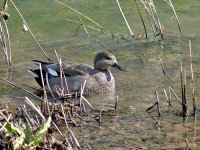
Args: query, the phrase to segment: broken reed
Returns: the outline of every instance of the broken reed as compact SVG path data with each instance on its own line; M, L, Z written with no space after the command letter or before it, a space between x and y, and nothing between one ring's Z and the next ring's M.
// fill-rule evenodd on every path
M181 100L174 91L170 85L169 88L169 97L168 95L165 89L164 88L164 92L167 102L168 102L168 106L172 106L171 101L172 97L172 93L176 98L177 100L182 106L182 116L185 118L188 114L188 107L187 96L186 79L186 72L183 68L182 63L182 61L180 61L180 78L181 96ZM196 97L195 85L193 69L192 60L192 49L191 40L189 40L189 53L190 67L191 71L192 85L192 96L193 110L192 115L196 116L197 112ZM156 106L157 106L158 117L159 115L160 117L160 109L159 102L158 93L156 90L156 96L157 102L152 105L153 106L148 107L146 111L148 112L153 108Z
M182 67L182 63L180 60L180 72L181 84L182 100L183 117L185 117L186 116L188 112L187 103L186 87L186 76L185 69L184 71ZM193 113L191 113L195 116L196 116L197 110L196 101L196 97L195 84L193 71L192 58L192 50L191 46L192 48L191 40L189 40L189 57L191 73L192 83L192 97L193 109Z
M47 98L45 98L41 100L41 104L40 106L33 104L31 100L27 97L25 97L25 102L33 109L27 109L28 107L24 105L19 107L17 111L18 112L14 112L15 115L7 113L5 114L9 114L7 116L3 115L5 113L2 110L8 112L8 107L4 108L0 111L0 116L4 118L4 119L0 121L0 131L2 132L6 132L5 126L8 122L14 125L13 120L15 123L15 127L17 128L21 128L20 124L21 124L19 120L24 120L23 123L24 123L31 127L32 131L30 132L34 132L41 129L38 129L41 127L43 122L45 122L47 117L51 117L52 118L52 122L56 130L60 133L59 127L63 128L63 123L65 124L66 128L67 129L61 132L65 132L64 131L67 133L60 135L64 138L60 141L56 140L56 141L54 141L49 133L45 134L43 138L40 145L38 145L38 148L51 148L55 143L56 142L57 146L60 142L62 146L67 147L73 148L80 149L80 145L74 134L69 126L82 126L82 124L85 119L85 117L88 117L88 113L86 111L86 106L89 102L83 97L82 96L83 101L81 103L80 98L76 97L68 99L64 99L63 98L62 103L55 103L51 102L51 103L48 101L47 96L43 96ZM18 86L8 81L3 78L0 78L1 79L6 82L18 88L23 89ZM17 139L15 140L11 140L10 142L15 141L17 140L19 134L20 138L23 134L19 133L12 137ZM31 143L23 143L23 145L26 145ZM31 93L27 90L23 90L29 93L29 94ZM37 114L33 113L33 110L37 112ZM92 110L94 109L92 106ZM53 128L52 126L49 128ZM32 95L34 96L34 94L31 94ZM87 101L87 103L84 102ZM47 133L47 128L46 131Z
M138 1L142 4L143 8L142 9L144 8L150 24L153 32L154 33L154 37L157 38L159 35L161 40L162 39L164 38L164 28L160 21L159 16L158 16L156 8L153 0L135 0L135 3L139 14L144 28L145 34L145 38L149 38L147 36L147 34L148 36L147 31L144 19L143 18L142 14L140 10L141 8L139 6L137 1ZM179 20L175 9L171 1L172 0L165 0L165 1L172 9L174 16L175 16L178 27L180 33L181 35L181 29Z
M180 80L181 86L182 100L182 113L183 117L186 117L187 115L187 106L186 91L186 74L184 70L183 72L182 63L180 60Z

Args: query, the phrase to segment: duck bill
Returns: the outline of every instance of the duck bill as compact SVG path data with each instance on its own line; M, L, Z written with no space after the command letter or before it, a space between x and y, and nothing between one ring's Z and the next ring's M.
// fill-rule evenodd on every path
M118 70L128 72L116 63L111 67L118 69Z

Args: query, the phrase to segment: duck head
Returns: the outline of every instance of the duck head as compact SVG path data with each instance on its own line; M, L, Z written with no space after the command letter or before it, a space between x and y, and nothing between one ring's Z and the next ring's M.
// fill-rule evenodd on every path
M127 71L123 69L117 62L115 55L111 53L107 52L99 52L101 53L97 53L94 59L94 65L95 69L103 70L107 70L110 66L111 67L115 68L121 71Z

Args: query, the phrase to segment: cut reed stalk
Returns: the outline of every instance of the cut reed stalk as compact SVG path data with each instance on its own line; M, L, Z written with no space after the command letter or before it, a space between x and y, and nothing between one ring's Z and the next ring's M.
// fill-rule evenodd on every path
M187 109L186 94L186 78L185 71L183 71L182 65L182 61L180 61L180 78L181 86L182 100L182 113L183 117L186 117L187 115Z
M170 99L167 94L166 90L164 88L164 92L166 99L167 103L168 101L168 106L172 106L171 103Z
M169 89L174 95L180 104L183 105L183 104L180 99L174 91L170 85L169 88Z
M191 40L189 40L189 44L190 58L190 66L191 70L192 82L192 94L193 108L193 115L195 116L197 112L196 99L196 97L195 84L193 71L192 58L192 47Z

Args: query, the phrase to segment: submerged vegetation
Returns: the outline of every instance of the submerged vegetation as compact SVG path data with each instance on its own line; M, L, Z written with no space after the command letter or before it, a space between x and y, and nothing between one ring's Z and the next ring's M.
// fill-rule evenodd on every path
M0 76L1 84L6 84L24 92L23 95L24 104L13 110L10 106L4 104L0 104L0 149L89 149L98 148L89 144L83 139L80 143L74 131L84 127L89 122L93 121L98 123L98 128L101 128L103 116L109 116L111 121L113 116L114 122L117 120L120 106L120 102L118 102L118 96L114 95L115 102L106 110L98 109L89 102L83 94L84 84L79 94L75 93L64 93L64 87L60 87L56 92L52 92L50 88L48 93L43 87L42 96L38 95L31 91L14 83ZM92 31L104 34L109 34L110 39L122 39L126 41L138 40L139 43L147 43L153 39L159 46L162 50L164 40L171 36L172 30L165 28L161 21L162 19L159 15L156 5L153 0L135 0L134 2L144 30L140 35L137 29L132 30L120 1L116 0L116 4L121 14L127 28L130 33L131 37L118 33L112 33L91 18L67 4L58 0L53 0L60 6L70 10L77 15L78 21L68 18L64 20L72 23L78 25L73 37L76 37L79 33L84 32L88 39L98 44L105 49L113 53L113 50L108 46L105 41L92 35ZM187 76L181 61L180 62L180 76L180 91L177 95L173 87L169 86L163 90L162 97L165 97L167 104L167 111L163 111L162 106L164 102L159 98L161 94L157 91L161 89L154 89L156 102L151 106L146 106L148 112L157 118L154 127L160 131L165 127L162 117L164 113L171 115L169 112L173 111L177 112L178 108L174 107L172 99L175 98L182 108L181 112L172 114L184 120L188 117L194 116L196 121L198 109L197 105L195 76L193 70L191 41L189 41L189 47L190 53L189 58L192 85L187 89L186 82ZM49 57L49 53L42 47L41 41L38 41L36 36L27 22L22 12L12 0L4 0L4 4L0 12L0 38L1 46L8 68L8 72L12 73L12 57L14 57L11 51L11 41L7 24L8 17L10 19L8 12L8 6L11 5L17 12L21 20L21 24L24 33L29 34L47 60L53 63L53 59ZM141 149L149 148L152 146L144 146L137 143L148 141L152 137L142 137L140 142L136 137L130 137L120 131L115 130L116 124L113 128L106 127L120 137L116 142L112 142L111 147L117 147L129 149ZM175 9L171 0L164 0L165 4L171 8L173 16L169 22L172 22L172 18L175 18L178 27L179 37L181 37L183 32ZM168 73L165 69L165 64L163 64L160 51L157 57L158 66L166 79L170 80ZM132 57L124 51L120 51L118 58L123 59L127 57ZM145 65L149 61L144 52L142 50L141 57ZM189 143L186 135L183 144L182 148L189 149ZM191 94L192 110L189 110L188 94ZM55 56L58 62L62 62L56 50L54 50ZM140 120L133 125L144 128ZM62 81L66 78L61 66ZM126 143L124 139L136 142L133 144ZM152 110L156 110L158 113L152 113ZM125 106L128 108L135 109L130 106ZM41 64L39 64L40 70L42 70ZM88 55L93 54L92 50ZM125 124L122 118L121 122ZM108 141L102 141L102 144ZM141 134L144 132L134 134ZM123 140L120 141L121 136ZM40 102L34 103L36 101Z

